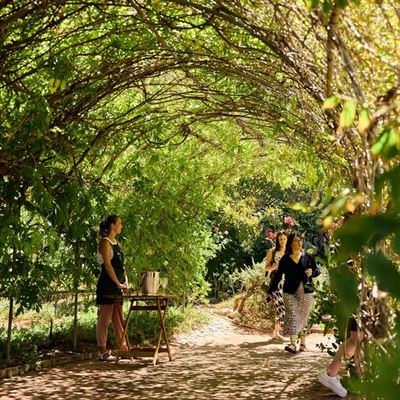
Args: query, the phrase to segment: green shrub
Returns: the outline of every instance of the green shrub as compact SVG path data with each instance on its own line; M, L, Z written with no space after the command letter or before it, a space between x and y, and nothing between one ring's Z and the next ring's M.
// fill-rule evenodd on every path
M22 328L14 327L12 334L11 351L12 365L37 361L41 357L50 349L60 347L65 350L71 350L73 339L73 316L57 318L53 325L52 333L50 337L50 322L37 322L38 315L30 314L32 325L28 328ZM157 341L159 329L159 317L157 312L134 312L131 316L128 331L129 338L131 345L143 346L154 345ZM188 307L169 307L165 321L166 326L169 337L183 331L190 331L195 327L206 323L210 316L202 310L190 306ZM96 336L97 308L92 302L91 306L85 303L80 309L87 309L78 313L78 350L89 349L96 350ZM4 328L0 328L0 365L6 366L5 351L7 333ZM109 328L109 344L111 348L116 346L111 322ZM126 317L129 305L127 301L124 305L124 314Z

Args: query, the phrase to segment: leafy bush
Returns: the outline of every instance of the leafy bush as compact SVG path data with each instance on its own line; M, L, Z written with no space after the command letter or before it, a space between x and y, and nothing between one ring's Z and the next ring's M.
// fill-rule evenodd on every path
M247 265L251 265L253 260L257 263L264 259L267 251L274 246L273 236L268 237L268 232L298 230L306 234L307 247L315 246L319 255L324 257L323 244L324 238L320 231L318 210L304 212L290 208L290 204L298 202L309 202L312 196L309 189L294 185L284 188L280 184L271 182L270 177L261 175L251 176L241 179L238 184L227 189L228 201L220 211L212 214L209 218L218 232L213 232L214 239L219 246L214 257L207 262L207 280L211 286L213 300L223 300L228 298L238 291L240 287L232 281L235 271L241 271Z
M48 323L34 323L30 328L14 328L12 332L12 343L11 348L12 364L17 364L33 362L45 356L46 352L50 349L58 348L62 350L72 350L73 322L71 317L58 318L53 327L53 333L50 338L49 334L50 328ZM157 312L136 312L131 317L128 332L131 345L142 345L155 344L158 336L159 328L159 318ZM191 307L169 307L165 322L169 337L182 331L188 331L207 322L209 317L202 310ZM78 350L96 350L96 337L97 307L92 304L85 313L79 313L78 328ZM5 349L6 335L6 329L0 328L0 349ZM111 323L109 329L109 345L116 346ZM5 354L0 350L0 365L6 366ZM124 304L126 316L128 303Z

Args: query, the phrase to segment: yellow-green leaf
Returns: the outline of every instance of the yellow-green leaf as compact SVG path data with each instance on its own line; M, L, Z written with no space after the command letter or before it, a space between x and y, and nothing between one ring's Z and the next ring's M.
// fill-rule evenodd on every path
M53 94L55 90L54 85L55 79L51 79L49 80L50 90L51 94Z
M301 203L296 202L294 203L286 203L287 207L297 211L301 211L306 213L307 212L311 212L312 210L312 208L308 205Z
M331 109L337 106L340 102L340 97L336 95L326 98L322 106L323 109Z
M324 218L322 222L323 228L327 230L327 228L328 230L333 222L333 217L332 215L328 215L328 216Z
M319 4L319 0L307 0L306 3L306 4L309 9L313 9L317 8Z
M399 154L400 150L400 131L388 127L384 129L371 149L372 153L377 156L379 155L387 159L393 158Z
M50 92L51 94L55 93L58 88L60 85L61 81L58 79L51 79L49 80L50 86Z
M368 128L370 125L370 113L368 109L364 108L360 111L359 115L358 124L358 129L360 133L364 133Z
M355 100L349 100L344 103L343 109L340 115L339 123L339 127L342 128L347 128L351 127L355 118L356 114L356 106L357 104Z

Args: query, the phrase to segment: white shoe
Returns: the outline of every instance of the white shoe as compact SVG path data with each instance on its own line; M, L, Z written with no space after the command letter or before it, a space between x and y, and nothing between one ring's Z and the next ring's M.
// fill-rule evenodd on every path
M320 383L331 390L336 394L341 397L346 397L347 395L347 391L342 385L338 376L333 377L328 375L327 371L325 370L324 370L319 373L317 378Z
M105 353L98 352L98 357L100 361L116 361L116 357L110 354L109 351L103 352Z

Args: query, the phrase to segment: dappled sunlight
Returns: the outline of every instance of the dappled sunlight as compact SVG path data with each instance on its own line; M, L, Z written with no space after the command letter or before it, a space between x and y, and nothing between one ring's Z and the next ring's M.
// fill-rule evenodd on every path
M293 355L283 352L283 344L277 344L263 336L251 335L252 341L248 341L246 336L242 337L242 343L237 344L189 346L174 347L174 360L170 363L165 353L160 356L159 363L154 367L151 363L151 358L128 360L122 360L119 364L96 361L87 361L63 366L20 377L4 380L1 387L1 399L120 399L137 398L154 399L225 399L229 398L276 399L335 399L316 380L316 374L327 362L330 357L315 350L314 344L323 337L316 334L312 341L313 351Z

